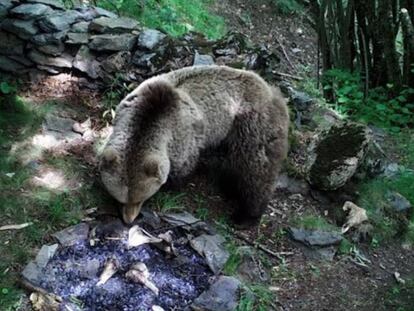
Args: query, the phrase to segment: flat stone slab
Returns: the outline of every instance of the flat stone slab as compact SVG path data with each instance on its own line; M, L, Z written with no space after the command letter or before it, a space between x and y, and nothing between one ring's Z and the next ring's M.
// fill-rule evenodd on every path
M122 17L111 18L107 17L100 17L95 19L91 22L89 26L89 30L94 32L103 34L108 33L114 34L130 32L139 28L139 23L135 20L130 18Z
M190 245L202 256L206 258L207 263L211 270L216 274L222 270L230 255L223 245L225 241L223 237L219 235L211 235L203 234L195 238L190 241Z
M3 0L1 1L0 2L0 18L3 18L7 16L8 14L9 8L10 10L13 6L13 4L11 0Z
M151 50L155 47L162 42L162 41L166 36L165 34L157 30L153 29L147 29L140 33L140 34L138 38L138 43L137 43L139 48Z
M39 20L38 24L41 29L46 32L57 32L69 29L71 25L78 21L82 19L81 15L77 11L71 10L73 11L66 11L63 13L56 13L48 15L43 18Z
M212 56L207 54L200 54L196 53L194 57L193 66L207 65L211 65L215 64L214 60Z
M26 40L37 34L39 32L39 28L35 25L35 21L33 20L25 20L13 19L7 18L0 24L1 28L12 33L25 40Z
M72 66L73 57L71 55L67 54L61 54L63 55L57 57L44 54L35 50L31 50L28 54L29 59L36 63L40 65L48 66L52 66L62 68L71 68Z
M293 239L302 243L309 246L327 246L339 244L343 239L342 235L338 232L331 232L315 230L309 230L297 228L289 228L289 231Z
M33 4L27 3L29 4L22 4L14 8L10 11L11 14L21 19L35 19L40 17L53 11L52 10L49 6L43 4L37 3Z
M402 212L407 211L412 207L411 203L404 196L397 192L388 192L386 196L388 201L393 209L398 212Z
M79 50L73 62L73 67L88 75L90 77L94 79L97 79L100 75L100 64L92 54L87 46L82 46Z
M46 266L49 261L54 255L59 245L58 244L55 244L51 245L43 245L36 257L35 261L38 266L42 268L46 267Z
M25 0L26 2L31 3L39 3L47 5L55 9L60 9L64 10L65 8L64 3L58 0Z
M53 234L52 236L56 238L62 246L71 246L75 244L77 242L86 240L88 238L89 230L89 225L85 223L80 223L80 224L70 227L58 232Z
M84 33L88 32L88 30L90 22L84 21L80 21L82 22L78 22L72 25L70 31L76 33Z
M132 49L136 42L136 36L131 34L121 34L117 35L109 34L105 34L101 35L96 35L91 37L91 41L89 43L89 48L93 50L102 51L128 51Z
M67 34L67 38L64 43L78 45L83 44L87 44L89 41L89 37L91 36L87 33L82 33L70 32Z
M39 46L37 49L43 53L56 57L61 55L64 52L65 48L64 44L60 42L61 43L56 44L44 45Z
M239 301L239 291L241 286L241 282L235 278L226 276L220 276L215 283L213 283L209 289L203 293L195 300L191 306L192 309L198 311L232 311L236 309L238 305Z
M66 35L66 31L63 31L59 32L49 33L39 34L34 36L29 40L36 45L42 45L59 44L61 43L63 39Z

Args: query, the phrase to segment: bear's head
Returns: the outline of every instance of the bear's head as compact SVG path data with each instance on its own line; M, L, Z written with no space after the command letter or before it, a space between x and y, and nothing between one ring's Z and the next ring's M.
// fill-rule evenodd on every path
M118 201L123 204L122 211L122 216L125 223L131 224L139 214L143 203L157 192L160 188L167 180L170 168L170 162L167 156L154 152L147 152L128 160L118 150L111 146L106 146L102 153L99 166L102 181L109 193Z

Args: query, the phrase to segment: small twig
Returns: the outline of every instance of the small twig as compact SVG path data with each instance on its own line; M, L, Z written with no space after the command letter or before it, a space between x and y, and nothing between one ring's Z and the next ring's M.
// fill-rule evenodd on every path
M32 222L27 222L29 223L25 223L16 225L17 224L11 225L5 225L0 227L0 231L11 230L19 230L29 226L33 224Z
M283 45L280 40L279 40L277 36L275 36L277 42L281 48L284 55L289 64L292 68L292 69L296 70L296 68L290 60L290 59Z
M301 77L289 74L276 71L272 72L275 73L277 75L284 77L286 77L300 81L301 81L304 79Z
M49 292L42 288L35 285L29 281L23 278L22 278L18 280L18 283L25 289L31 292L37 292L51 297L55 299L56 301L61 302L62 302L62 298L59 296L55 294Z
M291 252L275 252L270 250L263 245L255 241L252 241L240 233L231 228L226 227L222 224L217 222L214 222L218 225L224 228L229 231L230 231L231 234L235 236L239 239L254 247L259 249L264 252L282 261L284 260L283 255L286 256L292 255L295 253Z

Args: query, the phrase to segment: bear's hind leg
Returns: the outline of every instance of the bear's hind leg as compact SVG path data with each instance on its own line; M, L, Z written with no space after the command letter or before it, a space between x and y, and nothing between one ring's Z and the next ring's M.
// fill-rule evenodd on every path
M266 115L260 114L254 111L251 111L236 118L232 132L227 139L229 167L233 173L234 177L234 184L228 187L234 186L237 193L238 208L235 212L234 219L237 224L243 227L258 224L273 194L275 187L278 174L287 149L287 141L285 133L277 130L277 124L270 124Z

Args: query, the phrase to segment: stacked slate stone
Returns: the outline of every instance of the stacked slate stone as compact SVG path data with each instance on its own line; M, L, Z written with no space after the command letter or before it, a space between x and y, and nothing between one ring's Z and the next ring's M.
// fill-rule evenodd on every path
M135 55L133 59L150 58L149 54L143 51L153 49L159 41L167 37L162 33L156 30L147 30L140 33L139 23L133 19L120 17L103 9L94 7L77 7L67 11L60 0L1 0L0 5L0 70L15 73L21 73L35 68L54 74L67 71L79 72L93 79L103 78L108 74L121 71L130 63L131 55ZM138 55L132 53L139 48L143 48Z
M269 51L263 51L256 47L248 46L243 35L231 33L219 41L211 41L198 34L190 34L178 39L174 39L155 29L142 29L137 21L131 18L119 17L115 14L97 7L76 7L72 9L66 9L60 0L0 0L0 72L23 74L32 71L41 71L48 74L71 73L76 76L85 77L95 81L113 81L114 77L119 77L123 80L139 82L153 75L191 65L224 64L239 68L254 69L260 73L265 68L267 72L275 66L269 60L278 59Z

